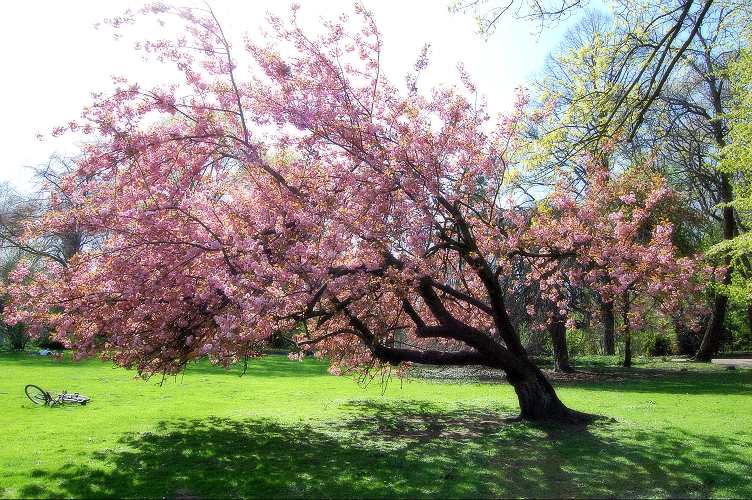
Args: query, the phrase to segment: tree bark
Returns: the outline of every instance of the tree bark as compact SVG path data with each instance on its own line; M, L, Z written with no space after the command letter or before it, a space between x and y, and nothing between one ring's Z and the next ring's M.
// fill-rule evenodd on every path
M632 367L631 336L631 330L629 320L629 300L628 293L625 293L623 309L622 313L624 337L625 339L623 367Z
M554 389L540 369L528 360L522 360L525 365L524 375L518 378L510 375L509 382L514 388L518 398L520 409L519 419L535 421L556 421L568 423L580 423L589 421L592 416L569 409L560 401Z
M697 353L694 360L704 362L710 362L713 356L717 354L720 348L723 336L723 325L727 307L728 299L724 294L717 293L714 301L714 305L710 320Z
M549 331L551 338L553 348L554 370L558 372L563 372L570 373L575 371L571 365L569 359L566 337L566 324L563 316L557 315L552 321L549 327Z
M615 326L614 307L613 302L601 302L601 316L604 329L603 338L604 353L607 355L615 355Z

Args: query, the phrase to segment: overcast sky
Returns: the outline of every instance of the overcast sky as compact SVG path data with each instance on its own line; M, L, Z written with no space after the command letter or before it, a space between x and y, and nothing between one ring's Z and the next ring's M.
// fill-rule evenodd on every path
M107 28L94 29L94 24L107 17L116 16L129 7L138 8L143 2L116 0L25 0L4 3L0 24L1 63L0 92L4 101L0 132L0 181L8 181L23 190L28 190L30 173L25 166L42 164L53 153L70 153L75 151L70 138L43 142L36 140L36 133L47 133L53 127L79 117L81 109L89 100L90 92L108 89L111 75L123 75L143 83L154 82L155 71L143 63L132 49L132 40L115 41ZM400 83L413 65L423 44L431 44L431 65L422 78L422 86L456 81L456 63L461 61L476 83L480 93L486 95L491 111L502 111L509 105L513 89L541 68L547 54L558 42L563 28L538 35L534 26L508 18L487 42L477 35L473 17L449 13L446 0L364 0L365 5L373 11L384 40L382 61L385 72L393 83ZM283 0L211 0L211 4L227 31L238 38L245 32L252 34L263 23L265 12L285 13L290 2ZM333 17L352 10L352 0L299 0L301 17L311 26L323 17ZM189 5L190 1L180 0L179 5Z

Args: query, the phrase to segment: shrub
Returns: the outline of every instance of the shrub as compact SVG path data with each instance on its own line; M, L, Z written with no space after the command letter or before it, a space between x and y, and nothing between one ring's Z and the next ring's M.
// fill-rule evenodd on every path
M18 322L17 324L12 326L5 324L1 325L3 336L8 345L12 350L21 351L25 349L30 339L30 337L24 325Z
M646 351L652 356L663 356L671 354L673 350L671 341L668 336L660 334L656 334L650 340L646 346Z
M601 350L601 336L597 330L592 329L588 330L581 328L576 328L567 330L567 343L570 357L575 357L579 356L600 354Z

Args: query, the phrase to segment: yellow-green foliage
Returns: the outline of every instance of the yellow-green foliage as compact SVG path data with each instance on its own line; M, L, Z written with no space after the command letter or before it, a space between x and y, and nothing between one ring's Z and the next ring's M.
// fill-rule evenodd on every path
M720 168L734 177L734 207L747 227L752 223L752 49L748 46L742 50L738 59L730 65L729 72L733 95L733 106L727 115L729 126L730 143L723 151ZM728 293L732 298L745 302L752 298L752 280L748 274L738 271L746 269L746 263L752 256L752 232L743 232L731 241L724 242L714 247L711 253L718 254L730 252L739 263L733 284L728 289Z
M734 99L733 108L728 115L730 130L731 143L724 151L724 157L721 165L722 169L737 176L735 187L735 206L746 221L750 219L752 204L752 50L748 47L741 52L740 58L730 68L730 74Z
M617 103L621 100L620 109L629 110L638 98L636 87L631 89L622 101L620 96L626 91L627 80L615 76L617 68L630 51L630 45L623 42L616 20L594 14L593 19L577 27L579 32L569 46L561 49L552 56L547 74L535 83L539 105L532 117L535 124L536 133L528 143L522 156L527 178L533 178L540 182L551 182L560 172L560 168L570 161L577 162L583 159L582 153L602 156L612 138L620 135L623 131L618 128L620 121L613 116ZM635 37L641 41L644 34L636 33Z

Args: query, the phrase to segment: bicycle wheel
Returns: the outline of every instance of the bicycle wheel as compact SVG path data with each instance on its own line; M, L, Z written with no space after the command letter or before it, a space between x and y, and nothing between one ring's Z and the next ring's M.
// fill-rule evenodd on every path
M39 387L35 385L30 385L25 386L25 393L30 400L35 404L40 405L45 405L49 403L51 399L51 395Z

